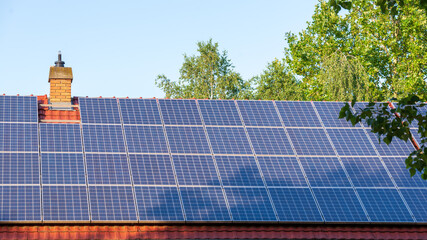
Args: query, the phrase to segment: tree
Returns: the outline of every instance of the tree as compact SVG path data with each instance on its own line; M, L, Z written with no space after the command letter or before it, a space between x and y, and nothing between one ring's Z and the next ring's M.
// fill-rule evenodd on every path
M180 74L179 81L175 82L170 80L164 75L158 75L156 81L156 85L163 90L168 98L194 98L225 99L238 98L242 91L249 87L243 80L240 75L234 71L234 67L229 59L226 51L219 52L218 43L213 43L211 38L208 42L198 42L198 55L188 56L184 54L184 62L180 70Z

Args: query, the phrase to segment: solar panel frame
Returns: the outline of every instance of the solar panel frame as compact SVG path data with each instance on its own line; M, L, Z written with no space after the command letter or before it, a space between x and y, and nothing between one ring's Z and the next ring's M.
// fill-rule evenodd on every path
M285 126L288 127L322 127L321 123L317 115L311 102L297 101L299 102L289 101L276 101L275 103Z
M152 155L142 154L144 155L136 154L129 154L130 166L131 166L133 181L135 185L175 185L175 179L173 171L173 167L169 155Z
M388 174L386 169L383 165L381 161L378 157L341 157L341 161L342 161L349 176L352 182L355 187L394 187L393 181Z
M368 137L363 129L327 129L328 134L334 146L337 151L338 155L343 156L376 156L377 154Z
M0 153L0 184L39 184L39 161L37 153Z
M413 214L417 222L423 223L427 223L427 205L425 204L420 204L424 202L427 202L427 188L423 188L425 189L399 189L402 194Z
M41 222L42 220L41 208L40 199L40 186L34 185L26 185L14 186L0 185L0 213L0 222Z
M129 153L168 153L168 149L167 146L163 128L162 126L138 126L128 125L130 126L125 125L124 130L126 138L126 143Z
M139 124L156 125L160 125L162 124L159 111L157 104L157 99L124 99L122 98L118 100L123 121L123 124Z
M256 163L256 159L252 156L215 156L216 161L221 179L224 186L264 186L261 174L258 168Z
M254 150L257 155L294 155L292 147L289 141L283 128L246 128Z
M80 129L80 124L64 124L44 123L40 123L40 136L41 152L82 152L82 143Z
M202 125L202 121L200 115L198 111L196 100L188 99L159 99L159 102L165 126L166 125Z
M165 128L167 133L167 137L170 148L172 154L176 153L189 154L210 154L210 150L206 136L203 127L187 126L166 126Z
M84 98L80 97L78 99L80 107L81 123L86 124L84 123L101 124L121 124L120 114L117 99L113 98Z
M383 160L393 179L398 187L408 187L427 188L427 181L421 179L421 175L418 171L412 178L409 171L406 167L405 161L406 157L382 157Z
M244 128L238 127L205 127L208 134L212 148L214 154L253 154L252 150L246 135Z
M300 161L303 167L305 173L311 186L316 187L353 187L348 179L346 174L340 163L339 159L336 157L299 157Z
M243 126L242 122L240 118L238 110L234 100L197 100L200 108L201 112L205 125L216 126L222 125L223 126Z
M267 186L270 187L288 187L292 186L297 187L306 187L308 186L303 173L299 165L298 161L296 157L288 157L266 156L257 156L257 158Z
M173 158L174 165L178 182L181 186L186 185L220 186L220 181L216 171L215 163L213 157L208 155L207 156L195 155L174 155Z
M373 133L369 130L367 130L368 134L372 141L375 147L381 156L407 156L414 151L416 150L410 141L406 142L402 140L396 138L388 145L381 140L381 143L379 143L378 138L375 133Z
M323 129L288 129L287 130L296 151L298 155L325 155L334 156L336 155L330 142L326 134Z
M338 118L341 108L345 106L345 102L313 102L315 108L318 113L321 120L325 127L351 127L349 128L357 127L361 127L361 125L357 123L354 127L351 122L349 122L344 119L340 119Z
M275 108L273 101L246 101L248 100L243 101L239 100L240 101L236 101L237 104L242 117L245 124L245 126L282 126L278 115Z
M31 123L0 123L0 151L9 152L39 152L38 133L38 125Z
M83 153L41 153L41 178L43 184L86 184L85 175L85 165Z
M37 97L33 96L10 96L0 95L0 122L15 122L38 123L38 106Z
M130 172L127 160L126 154L90 154L85 154L86 158L87 170L87 174L88 184L131 184Z
M103 152L126 153L125 146L122 130L122 127L119 125L82 125L83 129L83 141L85 149L85 152L94 153L99 152L103 153Z

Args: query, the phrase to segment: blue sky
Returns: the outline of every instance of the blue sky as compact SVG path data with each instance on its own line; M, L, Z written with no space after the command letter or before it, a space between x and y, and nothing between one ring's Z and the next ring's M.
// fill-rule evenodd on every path
M298 32L305 28L313 13L317 0L293 1L289 0L273 1L236 1L113 1L15 1L1 0L0 5L0 94L43 95L49 92L48 76L49 68L57 58L57 51L61 49L66 66L73 68L72 96L135 97L163 97L164 93L154 85L154 80L158 74L164 74L172 80L178 79L184 53L191 55L196 52L196 42L211 39L219 43L221 50L226 50L236 69L246 80L261 73L265 66L275 58L282 58L285 45L284 37L286 32Z

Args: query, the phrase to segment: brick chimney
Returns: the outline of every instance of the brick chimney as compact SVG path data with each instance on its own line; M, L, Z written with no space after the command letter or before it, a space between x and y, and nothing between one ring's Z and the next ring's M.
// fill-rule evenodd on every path
M64 67L65 62L62 60L62 56L60 50L58 53L58 61L55 61L55 66L51 66L49 74L50 92L50 98L49 100L53 107L55 106L62 107L60 106L66 107L71 105L71 85L73 78L72 71L72 67Z

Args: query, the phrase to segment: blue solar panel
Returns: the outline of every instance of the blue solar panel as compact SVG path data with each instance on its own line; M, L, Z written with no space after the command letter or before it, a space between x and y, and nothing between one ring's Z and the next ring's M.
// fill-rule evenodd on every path
M207 141L203 127L175 127L167 126L166 129L171 151L173 153L194 153L198 154L203 153L210 153L210 149Z
M215 158L217 163L221 178L224 186L264 186L261 176L256 164L254 156L216 156Z
M166 140L162 126L124 126L127 144L129 153L168 153L167 145Z
M89 186L90 202L91 211L92 217L92 221L137 221L137 217L135 207L132 190L132 186Z
M50 123L48 124L40 123L41 152L82 152L82 144L79 124L54 124Z
M10 123L0 123L0 151L16 151L37 152L39 151L38 144L38 128L37 124L32 124Z
M370 217L372 222L414 222L410 214L401 198L396 189L358 189L357 192L358 192L367 212Z
M40 191L40 186L0 186L0 222L25 221L41 221Z
M184 221L182 210L177 189L177 187L158 187L154 186L144 187L135 186L135 190L139 214L140 221Z
M122 115L124 125L125 124L162 124L158 108L156 99L119 99L120 108Z
M176 155L178 156L173 156L173 159L176 171L178 182L181 185L212 185L210 186L220 185L219 179L217 174L212 156L181 155Z
M406 142L397 138L393 138L393 141L388 145L381 140L381 142L379 143L377 134L373 133L369 130L367 130L370 137L376 148L381 156L407 156L414 151L416 150L410 141Z
M253 154L247 138L245 132L243 128L235 127L206 127L212 147L214 154Z
M341 108L345 106L345 103L341 102L314 102L314 104L325 127L353 127L353 125L349 122L344 119L339 119L339 114L341 110ZM361 127L359 123L354 126L358 127Z
M339 162L338 158L334 157L301 157L300 160L309 181L312 186L325 187L352 187L342 167Z
M44 221L89 221L89 214L87 197L86 186L43 186L43 211Z
M83 125L83 132L84 140L85 152L125 152L125 146L121 126L117 125Z
M267 186L307 186L304 176L297 161L296 157L262 157L258 156L257 158L264 176Z
M412 178L409 171L406 167L405 161L406 157L384 157L382 158L391 175L396 183L398 187L427 187L427 181L422 179L421 180L421 175L418 171Z
M0 122L38 122L38 108L37 97L29 96L0 96Z
M85 179L85 174L83 154L69 153L41 153L42 168L42 172L41 170L43 184L86 184Z
M421 222L426 223L427 221L427 205L425 204L427 201L427 189L400 189L400 190L408 205L415 217L417 222Z
M242 117L246 126L282 126L278 115L275 108L273 101L237 101Z
M277 221L274 211L268 196L265 188L225 188L226 193L232 215L233 217L233 221Z
M297 102L277 101L276 104L284 123L285 127L322 127L322 126L311 103L312 102Z
M165 125L202 125L202 123L199 112L198 113L197 105L195 100L178 100L164 99L160 99L159 101Z
M313 190L318 202L326 222L369 222L358 199L353 189L345 188L314 188Z
M273 203L274 204L280 221L293 222L322 222L323 220L317 207L313 197L309 189L307 188L269 188Z
M79 98L80 111L81 117L81 123L90 123L111 124L121 124L120 117L119 109L118 108L117 99L90 98Z
M130 161L132 173L134 184L151 185L176 185L175 181L172 167L169 155L139 155L129 154Z
M298 155L336 155L323 129L288 129L288 132L292 142L293 142L296 151Z
M374 148L370 142L363 129L326 129L339 155L344 156L357 156L361 155L368 156L375 156L377 155Z
M216 125L237 126L241 126L242 124L241 120L239 116L237 108L234 101L226 100L198 100L201 111L204 121L205 125Z
M125 154L86 154L87 169L88 181L89 184L131 184L128 165L127 158Z
M294 153L290 143L287 138L285 131L281 128L247 128L247 131L251 140L254 149L256 154L261 155L263 154L268 155L294 155Z
M360 114L362 110L368 107L368 103L366 102L357 102L354 106L353 108L355 113ZM381 109L382 109L384 103L377 103L374 105L374 109L373 112L377 111ZM368 127L368 125L365 119L362 119L362 122L364 127ZM386 103L388 111L390 111L390 109L388 103ZM373 114L373 117L377 116L375 115L377 114ZM394 115L392 115L393 117L394 120Z
M228 212L224 196L222 191L220 187L181 187L180 189L181 193L187 221L231 221L230 216Z
M394 186L383 165L378 157L342 157L341 159L355 187L392 187Z
M0 153L0 184L39 184L39 170L38 153Z

